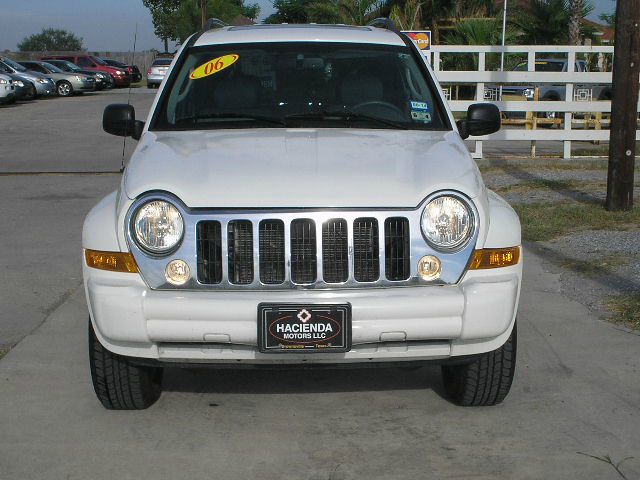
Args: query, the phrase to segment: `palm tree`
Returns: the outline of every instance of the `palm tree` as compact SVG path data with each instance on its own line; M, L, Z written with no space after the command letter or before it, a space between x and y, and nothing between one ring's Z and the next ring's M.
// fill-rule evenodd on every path
M422 6L419 0L407 0L403 6L396 4L391 7L390 17L401 30L416 30L422 28Z

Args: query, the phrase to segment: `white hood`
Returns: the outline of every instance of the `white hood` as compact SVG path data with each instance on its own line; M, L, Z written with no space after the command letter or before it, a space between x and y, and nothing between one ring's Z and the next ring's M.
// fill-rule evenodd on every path
M316 207L320 208L339 207L415 207L432 192L445 189L461 191L473 199L481 193L483 185L478 169L457 134L453 132L335 129L264 129L160 132L146 132L126 170L123 182L126 195L133 199L148 191L167 191L177 196L189 207L274 208Z

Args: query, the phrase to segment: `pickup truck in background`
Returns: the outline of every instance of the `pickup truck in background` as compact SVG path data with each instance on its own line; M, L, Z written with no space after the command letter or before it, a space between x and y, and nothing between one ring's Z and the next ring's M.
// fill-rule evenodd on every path
M500 95L500 85L486 85L484 93L484 99L490 101L521 101L523 97L527 100L534 101L535 91L538 87L538 99L542 101L564 101L566 97L566 84L531 84L529 85L508 85L502 86L502 95ZM611 100L611 84L574 84L574 101ZM550 59L540 59L535 61L535 72L566 72L568 60L564 59ZM588 64L583 60L575 60L575 72L588 72ZM508 118L524 118L525 112L504 112ZM527 71L527 62L523 61L516 66L512 71ZM539 112L539 117L548 118L556 118L556 112Z

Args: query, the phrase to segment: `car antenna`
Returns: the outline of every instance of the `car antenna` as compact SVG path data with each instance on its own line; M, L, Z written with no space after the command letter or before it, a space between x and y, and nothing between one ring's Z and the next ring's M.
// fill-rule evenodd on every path
M134 63L136 50L137 38L138 25L136 21L135 27L133 49L132 56L129 65L131 67ZM125 166L125 155L126 141L127 137L125 135L123 138L123 142L122 157L121 162L120 173L124 172ZM130 78L129 90L128 91L127 104L129 107L130 103L132 86L132 78Z

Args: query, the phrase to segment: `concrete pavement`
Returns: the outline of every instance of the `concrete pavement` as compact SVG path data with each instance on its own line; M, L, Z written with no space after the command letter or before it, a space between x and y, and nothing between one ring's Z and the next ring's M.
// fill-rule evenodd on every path
M86 340L87 311L82 289L76 290L48 317L42 327L24 339L0 363L0 477L10 479L212 478L345 479L374 478L402 479L433 478L517 479L574 478L599 480L620 478L611 466L580 453L619 460L635 455L620 467L629 480L640 476L640 375L640 337L594 318L585 308L560 296L557 276L544 271L543 260L527 250L525 276L519 319L518 366L513 391L502 406L482 408L458 408L444 400L437 367L406 371L398 369L282 372L256 371L168 370L162 399L146 412L106 412L95 398L89 380Z

